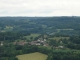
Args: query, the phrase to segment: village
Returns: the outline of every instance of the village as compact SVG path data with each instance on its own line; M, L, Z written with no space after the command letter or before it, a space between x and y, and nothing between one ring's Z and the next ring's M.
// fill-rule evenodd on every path
M18 44L16 45L22 45L22 46L26 44L30 45L34 45L41 46L39 45L44 46L49 46L46 40L47 39L42 39L40 38L37 40L29 42L25 41L13 42L14 45Z
M22 45L20 46L28 45L32 45L41 46L50 47L49 42L48 44L47 39L44 39L40 38L38 39L30 42L24 41L26 40L22 41L16 41L11 44L16 45ZM54 46L51 48L57 49L61 49L66 48L64 46L60 45L58 46ZM2 42L0 42L0 46L3 46L5 44ZM62 43L62 42L63 41L59 42Z

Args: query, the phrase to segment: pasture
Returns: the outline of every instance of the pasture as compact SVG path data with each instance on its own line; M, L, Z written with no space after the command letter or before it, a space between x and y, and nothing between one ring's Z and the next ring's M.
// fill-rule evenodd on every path
M21 55L15 56L19 59L17 60L46 60L47 59L47 55L37 52L33 53Z
M65 39L69 39L69 37L54 37L52 38L48 38L51 39L56 40Z
M36 36L37 37L41 34L32 34L28 36L25 36L29 41L31 36L32 38L33 36L33 40Z

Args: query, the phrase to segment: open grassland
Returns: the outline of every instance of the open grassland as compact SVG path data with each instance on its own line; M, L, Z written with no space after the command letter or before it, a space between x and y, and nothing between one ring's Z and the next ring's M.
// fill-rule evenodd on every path
M32 34L28 36L25 36L29 41L31 36L32 38L33 36L33 40L36 36L37 37L41 34Z
M21 55L15 56L19 59L17 60L46 60L47 59L47 55L37 52L33 53Z
M48 38L51 39L56 40L65 39L69 39L69 37L54 37L52 38Z

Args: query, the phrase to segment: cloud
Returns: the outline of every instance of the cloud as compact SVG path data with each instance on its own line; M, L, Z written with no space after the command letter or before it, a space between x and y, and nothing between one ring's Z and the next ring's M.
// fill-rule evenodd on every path
M80 16L80 0L0 0L0 16Z

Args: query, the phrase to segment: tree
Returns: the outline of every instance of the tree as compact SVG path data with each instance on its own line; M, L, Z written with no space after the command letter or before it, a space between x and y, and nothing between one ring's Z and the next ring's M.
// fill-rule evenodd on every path
M58 46L58 42L55 40L50 40L49 43L49 45L54 46Z
M30 37L31 40L33 40L33 37Z

